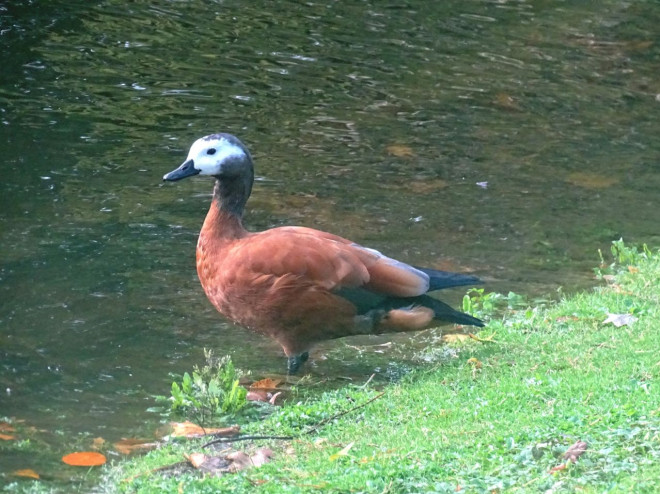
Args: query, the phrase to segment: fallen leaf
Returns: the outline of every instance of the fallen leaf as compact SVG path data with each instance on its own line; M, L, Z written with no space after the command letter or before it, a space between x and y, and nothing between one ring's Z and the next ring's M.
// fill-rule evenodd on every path
M654 42L650 40L644 40L640 41L631 41L626 43L626 47L630 50L645 50L652 46L653 46Z
M424 180L416 180L405 183L405 187L413 192L420 194L424 194L436 192L443 189L447 188L449 184L447 181L440 179L428 179Z
M232 462L230 466L230 470L234 472L242 470L250 467L251 465L250 457L244 452L240 451L236 451L227 455L226 458Z
M353 446L355 442L351 442L341 450L338 452L330 456L329 459L331 461L335 461L341 457L346 456L347 456L350 450Z
M69 454L62 457L62 461L67 464L73 466L97 466L102 465L106 463L106 458L103 454L96 452L76 452Z
M620 327L626 325L630 325L639 319L629 314L612 314L608 313L608 317L603 322L603 324L613 323L616 327Z
M635 266L630 266L630 264L627 268L630 273L634 274L639 272L639 268Z
M570 462L576 462L579 457L586 452L588 446L586 442L579 440L569 447L569 448L563 456L563 460L564 459Z
M251 401L268 402L269 398L267 391L262 389L254 389L256 390L251 390L247 392L246 396L246 400Z
M477 359L478 358L473 357L469 359L468 358L467 363L471 365L475 368L477 369L481 369L483 366L482 362Z
M208 457L197 467L201 472L207 473L211 475L218 476L225 473L231 472L231 468L232 462L225 457L218 456L216 457Z
M0 432L15 432L15 428L10 424L6 422L0 422Z
M457 333L459 334L446 334L441 337L442 341L448 343L453 343L464 342L470 339L470 336L467 334L463 334Z
M564 454L563 458L565 462L550 469L548 473L554 473L566 469L570 463L575 463L581 455L585 453L589 445L586 442L578 440L572 445L568 449Z
M386 150L388 154L398 157L414 157L415 155L414 151L409 146L403 145L394 144L386 147Z
M191 422L187 421L185 422L175 422L169 423L172 429L171 436L176 437L195 437L207 435L223 436L230 436L237 435L240 430L240 426L233 426L225 428L203 428Z
M618 179L597 174L582 172L576 172L568 175L566 182L580 187L592 189L598 189L607 188L619 182Z
M277 387L282 381L278 379L265 378L261 380L257 381L250 385L250 390L264 389L267 390L273 390L277 389Z
M207 455L203 453L191 453L190 455L186 455L186 458L193 467L199 469L203 463L207 461L208 459Z
M0 434L0 440L14 440L17 438L13 435L7 434Z
M493 102L494 104L508 110L519 110L520 108L516 103L513 97L505 93L497 93Z
M259 448L252 457L241 451L233 452L225 457L229 460L233 462L229 467L229 471L235 472L252 467L258 467L270 461L273 453L269 448Z
M264 389L255 389L247 392L246 399L248 401L255 401L269 403L272 405L276 405L275 401L282 395L281 391L274 393L268 391Z
M273 455L273 451L268 448L259 448L251 458L253 466L258 467L264 464L269 462Z
M93 439L92 444L93 449L99 449L104 446L105 442L106 442L104 438L100 437L97 437Z
M123 438L113 444L114 449L121 454L128 455L133 453L137 451L145 451L154 449L158 447L158 443L154 442L150 442L147 440L132 438Z
M38 473L31 469L21 469L13 472L12 471L12 475L20 477L37 479L41 479Z

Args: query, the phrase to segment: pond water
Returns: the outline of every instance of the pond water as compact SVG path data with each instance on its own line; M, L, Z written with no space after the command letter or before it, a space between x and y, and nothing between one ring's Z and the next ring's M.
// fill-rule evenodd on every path
M147 411L155 394L167 394L172 377L201 362L203 347L232 355L237 365L258 375L285 369L279 346L225 323L205 300L193 267L195 242L210 199L212 181L199 178L175 184L161 184L162 175L180 164L195 138L222 130L238 135L253 152L258 178L245 218L250 230L294 223L328 230L417 265L475 272L487 281L486 289L540 296L592 286L598 248L606 250L613 239L660 244L660 152L660 6L654 1L603 2L513 1L302 2L190 1L125 2L117 0L58 3L23 0L0 6L0 171L0 416L14 417L43 431L41 458L0 452L1 484L15 468L39 468L48 478L65 482L73 477L57 468L59 456L97 436L111 441L150 433L160 417ZM395 361L406 361L409 336L395 338L397 351L355 352L350 341L329 342L316 351L307 370L319 378L345 376L364 381L374 372L385 377ZM358 343L378 344L393 338L373 338ZM463 290L444 297L457 304Z

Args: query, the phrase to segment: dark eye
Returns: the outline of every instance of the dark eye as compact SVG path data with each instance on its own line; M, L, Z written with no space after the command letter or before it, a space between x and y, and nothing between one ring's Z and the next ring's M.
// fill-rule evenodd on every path
M207 156L208 155L212 155L216 153L216 149L215 148L211 148L206 151Z

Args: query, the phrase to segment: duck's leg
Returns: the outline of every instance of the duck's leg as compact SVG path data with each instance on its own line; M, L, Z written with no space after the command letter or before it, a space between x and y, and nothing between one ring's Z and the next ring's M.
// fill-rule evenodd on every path
M309 352L303 352L302 354L289 356L287 360L287 372L289 375L294 374L298 371L301 365L308 360L309 356Z

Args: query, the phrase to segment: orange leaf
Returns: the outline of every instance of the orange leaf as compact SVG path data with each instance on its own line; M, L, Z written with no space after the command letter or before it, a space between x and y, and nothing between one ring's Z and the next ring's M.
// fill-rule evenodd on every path
M563 470L567 468L567 464L565 463L558 465L550 469L549 473L555 473L555 472Z
M103 465L106 461L106 457L100 453L94 452L76 452L69 454L62 457L62 461L68 465L77 466L96 466Z
M0 432L14 432L15 430L15 428L10 424L6 422L0 422Z
M269 390L276 389L277 387L282 381L278 379L266 378L255 382L250 386L250 390L263 389Z
M0 434L0 440L12 440L16 439L16 437L12 435L6 434Z
M14 476L23 477L27 478L40 479L40 477L38 473L31 469L19 469L21 470L17 470L12 473Z

